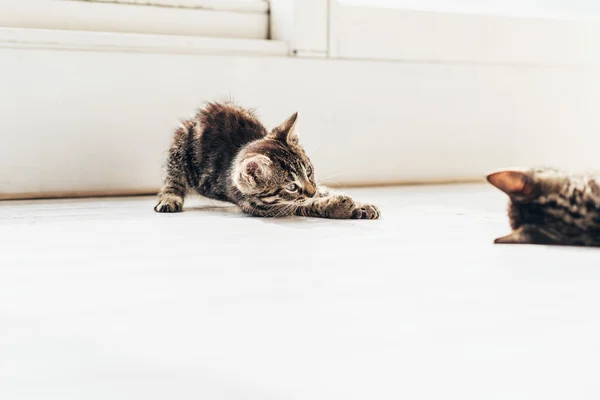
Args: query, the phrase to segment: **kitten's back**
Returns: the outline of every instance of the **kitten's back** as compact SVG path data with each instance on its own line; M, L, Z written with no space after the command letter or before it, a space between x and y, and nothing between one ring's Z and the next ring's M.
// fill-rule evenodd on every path
M196 129L195 134L195 153L198 154L196 163L194 187L199 193L207 197L219 200L232 201L230 190L232 186L229 180L229 170L235 158L241 149L249 143L264 138L267 134L266 129L251 110L243 108L231 103L209 103L199 110L195 118Z
M231 140L230 145L242 145L254 140L262 138L267 134L266 129L252 110L246 109L231 103L207 103L203 108L198 111L196 118L203 130L203 135L219 135L221 140Z

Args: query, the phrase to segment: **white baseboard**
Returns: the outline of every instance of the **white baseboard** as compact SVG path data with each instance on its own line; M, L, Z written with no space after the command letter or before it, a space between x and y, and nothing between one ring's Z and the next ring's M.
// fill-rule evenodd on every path
M204 101L232 98L245 105L257 108L268 126L278 124L294 111L300 111L299 128L302 142L316 165L318 177L339 184L351 184L478 179L489 170L512 165L550 164L573 169L600 169L597 152L600 147L600 72L594 68L511 67L496 65L471 65L455 63L414 63L311 59L257 55L172 54L148 51L141 46L139 52L89 49L48 49L45 43L13 46L0 48L0 113L0 194L97 193L131 193L157 190L161 182L161 166L178 118L185 118Z

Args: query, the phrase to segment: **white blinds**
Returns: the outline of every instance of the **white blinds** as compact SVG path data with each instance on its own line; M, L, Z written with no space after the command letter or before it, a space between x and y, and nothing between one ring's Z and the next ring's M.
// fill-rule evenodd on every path
M186 8L219 11L246 12L253 13L266 13L269 8L268 1L264 0L79 0L81 1L98 2L141 5L150 5L166 7Z
M7 27L131 33L142 33L227 38L268 39L268 2L260 0L1 0L0 5L0 27Z

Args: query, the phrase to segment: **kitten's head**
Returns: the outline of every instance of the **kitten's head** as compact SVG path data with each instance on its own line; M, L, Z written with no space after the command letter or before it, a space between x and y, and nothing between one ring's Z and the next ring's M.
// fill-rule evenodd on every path
M588 228L594 223L593 219L599 204L600 194L600 186L593 178L582 176L572 176L562 171L547 169L513 170L504 170L488 175L487 179L490 183L504 192L510 197L510 203L508 213L510 224L513 230L510 235L497 239L496 243L574 243L579 239L581 232Z
M262 203L269 205L294 203L315 196L317 190L312 163L299 143L296 127L298 113L296 113L283 123L274 129L263 139L251 143L242 150L236 159L233 174L233 181L240 192L245 195L254 197Z

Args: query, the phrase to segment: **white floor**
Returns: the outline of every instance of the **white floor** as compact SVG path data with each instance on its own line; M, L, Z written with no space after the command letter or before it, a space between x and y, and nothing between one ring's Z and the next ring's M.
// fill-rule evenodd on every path
M582 249L492 245L493 238L508 233L503 194L478 185L350 190L357 197L380 205L385 216L380 221L334 221L310 219L269 220L244 216L231 207L193 205L177 216L153 213L154 198L142 198L12 202L0 202L0 400L40 399L247 400L287 399L317 400L456 399L600 399L600 249Z

